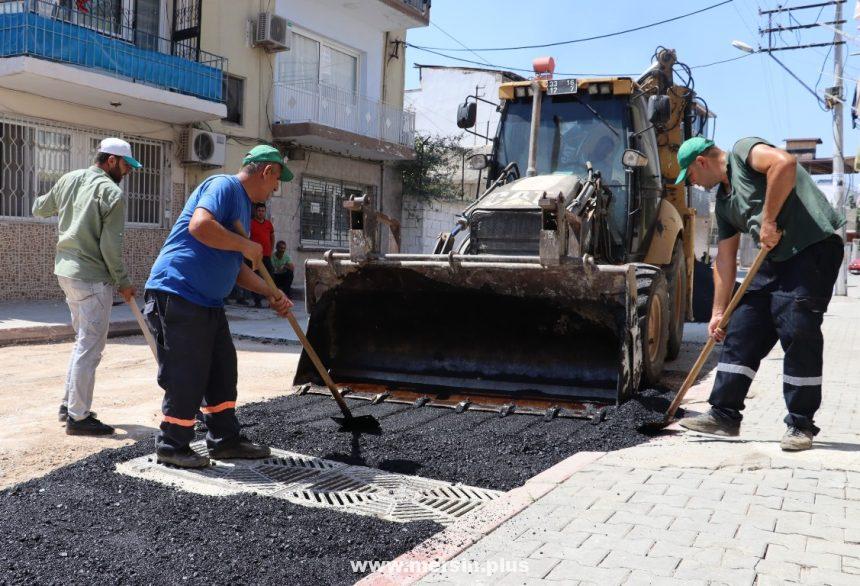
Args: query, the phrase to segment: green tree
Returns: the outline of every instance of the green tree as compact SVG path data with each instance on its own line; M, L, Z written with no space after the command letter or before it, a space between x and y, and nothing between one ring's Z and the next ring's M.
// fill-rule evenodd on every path
M459 184L455 179L461 171L462 157L468 151L459 145L459 137L447 137L416 134L414 142L415 159L403 162L401 166L404 193L429 198L450 198L461 197Z

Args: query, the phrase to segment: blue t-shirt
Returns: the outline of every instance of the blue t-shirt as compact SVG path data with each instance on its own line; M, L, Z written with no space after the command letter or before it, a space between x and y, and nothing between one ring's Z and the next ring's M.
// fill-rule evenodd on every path
M188 228L193 213L199 207L208 210L222 226L231 231L235 231L234 224L237 219L241 221L246 233L249 233L252 203L238 178L232 175L214 175L203 181L191 195L164 244L153 266L145 288L175 294L193 303L207 307L222 307L224 298L228 295L236 282L243 260L242 253L215 249L204 244L191 235Z

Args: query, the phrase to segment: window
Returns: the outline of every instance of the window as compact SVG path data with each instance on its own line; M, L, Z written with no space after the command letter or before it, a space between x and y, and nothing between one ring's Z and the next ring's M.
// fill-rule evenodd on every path
M282 55L278 70L278 81L305 87L309 89L320 85L352 93L358 93L358 54L350 54L346 48L337 47L301 34L293 33L290 51Z
M347 248L349 231L347 213L343 206L343 202L352 196L367 193L373 193L373 187L341 182L342 181L304 177L302 181L301 206L301 245Z
M32 204L36 197L48 192L62 175L74 169L84 168L91 165L100 141L107 136L122 136L115 132L68 127L52 123L0 115L0 218L31 218ZM160 227L169 186L168 143L144 138L124 137L130 143L135 157L145 166L133 172L121 183L127 202L126 222Z
M222 120L239 125L243 124L244 83L244 79L224 73L222 95L225 99L227 108L227 116Z
M0 216L17 217L30 217L33 202L38 195L46 193L59 177L70 170L71 142L70 134L39 129L32 126L0 121Z
M167 172L163 156L163 145L156 142L126 137L131 147L133 156L143 165L142 169L135 169L122 180L121 186L126 198L126 222L135 224L154 225L160 225L163 206L163 199L162 195L164 191L163 178ZM101 138L91 138L91 159L95 157Z

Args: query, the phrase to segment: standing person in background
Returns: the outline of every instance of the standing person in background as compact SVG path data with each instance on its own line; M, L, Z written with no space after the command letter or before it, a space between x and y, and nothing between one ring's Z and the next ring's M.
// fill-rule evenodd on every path
M261 246L263 250L262 262L265 267L270 273L274 273L271 261L271 259L275 237L274 227L271 221L266 218L266 207L265 203L257 203L255 207L253 220L251 222L251 227L250 238ZM255 307L261 307L261 302L262 296L256 293L253 293Z
M273 270L272 273L273 279L279 289L289 296L290 291L294 277L295 266L290 257L286 252L286 245L285 241L278 241L276 247L275 253L271 256L271 262Z
M63 175L48 193L37 198L32 209L33 215L43 217L57 215L59 236L56 251L54 272L65 295L76 334L63 397L59 409L59 421L66 421L66 433L70 435L111 435L115 429L99 421L91 410L96 372L106 342L115 287L127 302L134 302L135 289L131 284L122 257L126 203L119 185L125 175L142 166L132 155L130 144L118 138L107 138L101 141L93 166Z

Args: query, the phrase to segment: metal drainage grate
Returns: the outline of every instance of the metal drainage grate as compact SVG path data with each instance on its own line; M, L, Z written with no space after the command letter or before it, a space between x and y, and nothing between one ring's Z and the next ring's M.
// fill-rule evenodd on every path
M352 513L373 516L396 522L427 520L448 524L499 497L503 492L392 473L360 466L354 466L272 448L272 457L259 461L247 460L213 461L213 465L205 469L188 470L157 464L154 455L137 458L117 466L118 473L171 485L190 492L220 496L243 493L253 493L285 500L305 506L332 508ZM199 453L206 454L205 442L197 442L191 446Z

